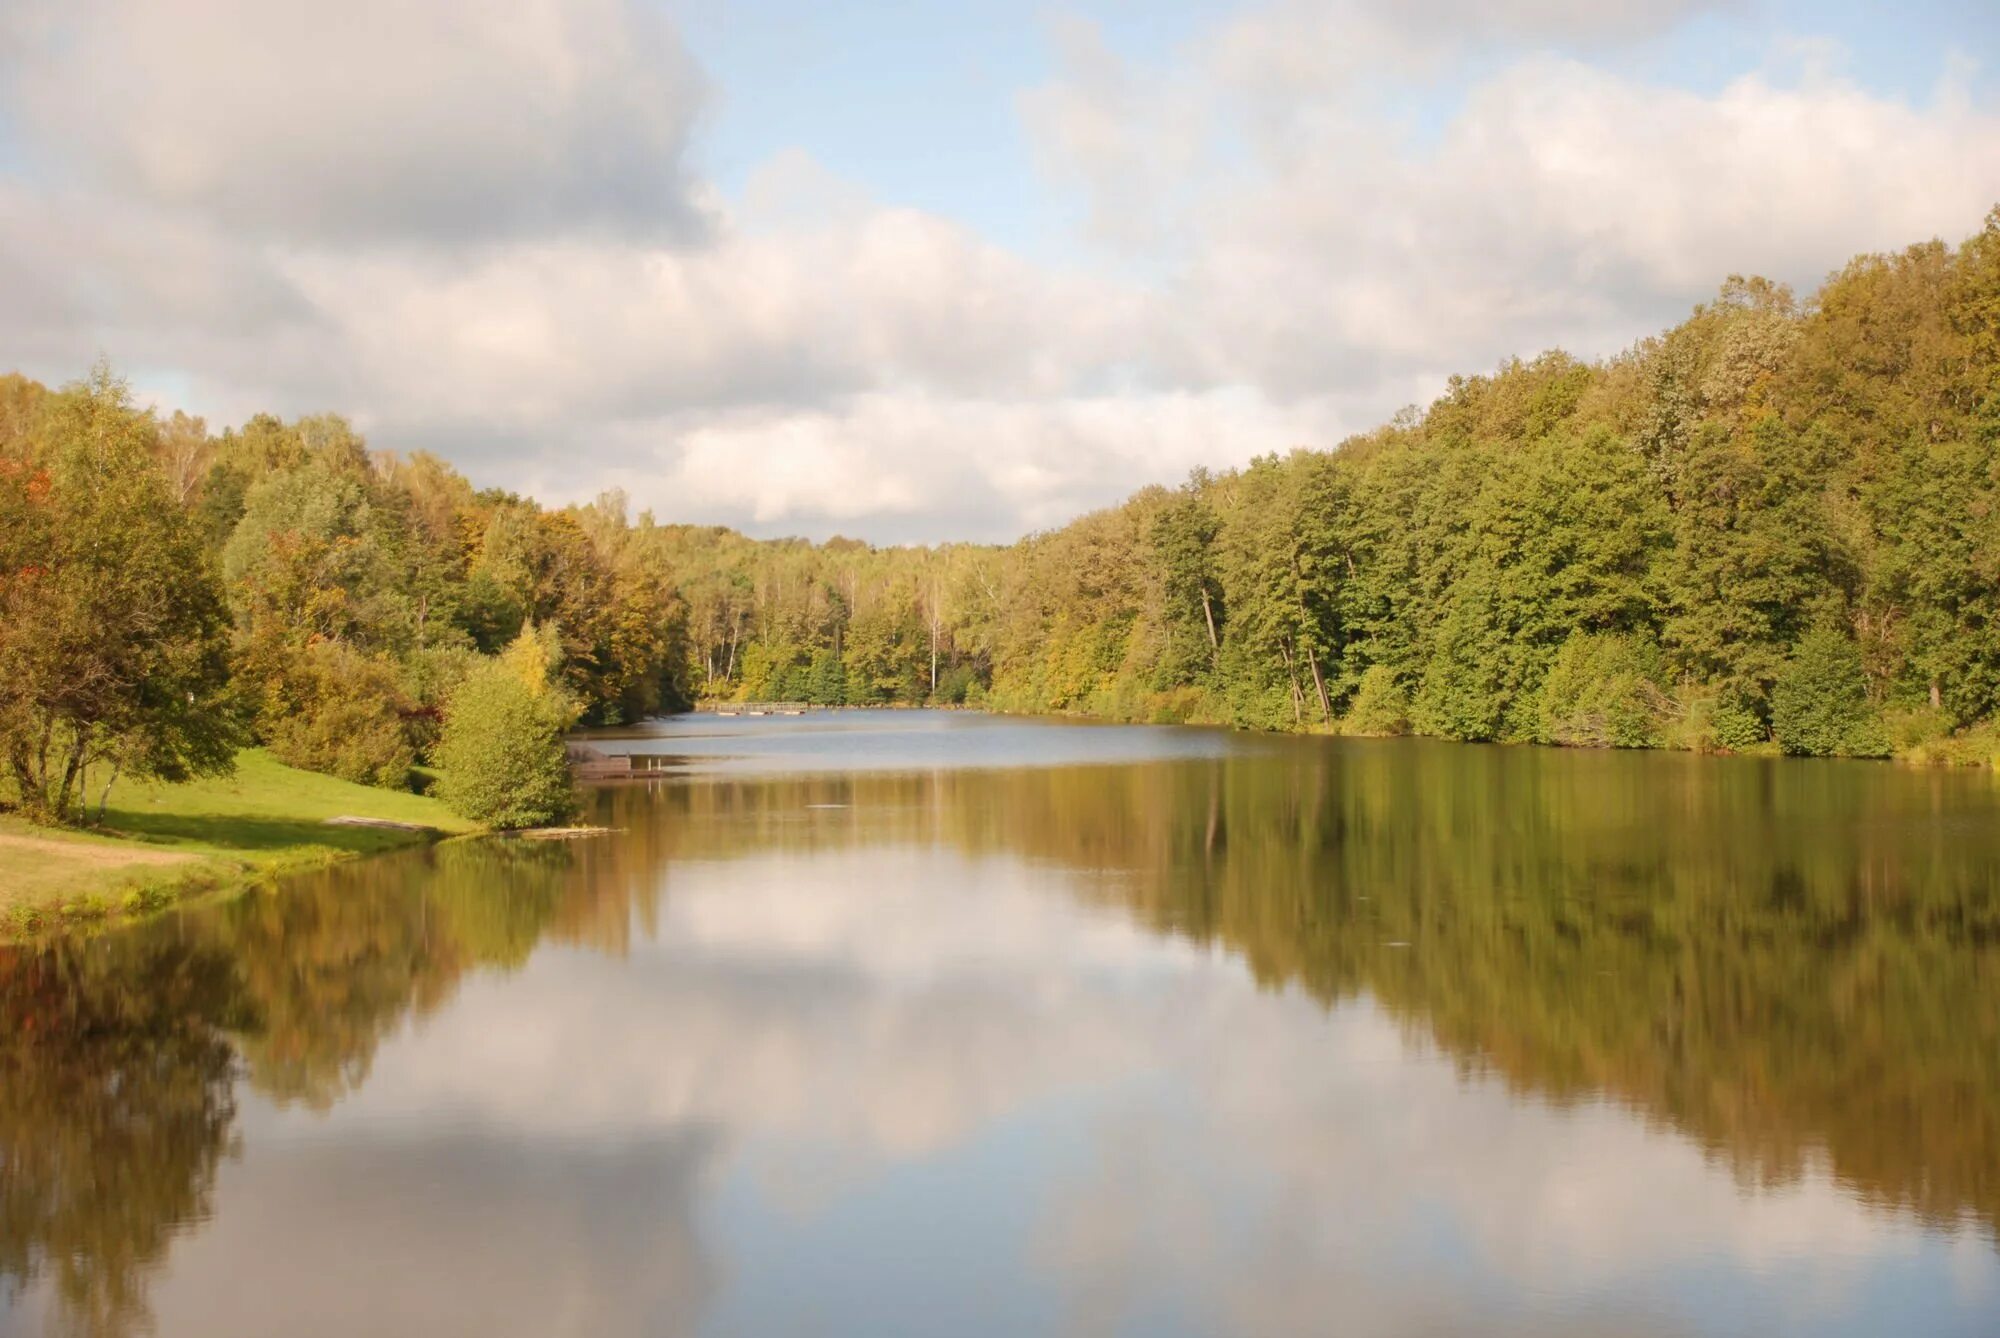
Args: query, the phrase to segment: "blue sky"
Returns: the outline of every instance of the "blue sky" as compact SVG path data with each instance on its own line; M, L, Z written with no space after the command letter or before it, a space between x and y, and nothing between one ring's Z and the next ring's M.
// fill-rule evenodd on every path
M847 6L780 1L748 7L687 0L667 7L720 90L700 154L719 183L734 189L776 152L803 147L834 172L866 183L884 199L964 219L1004 245L1052 258L1075 255L1073 208L1047 187L1017 107L1017 95L1055 76L1050 27L1062 15L1096 22L1119 52L1141 62L1163 61L1229 10L1225 4L1170 0L1151 5L1121 1L1056 9L996 0L969 0L962 4L889 3Z
M832 171L867 183L885 199L965 219L1005 245L1052 257L1075 255L1074 206L1050 190L1015 102L1020 92L1057 76L1050 28L1066 16L1094 23L1117 52L1139 64L1164 64L1240 7L1214 0L1171 0L1042 6L993 0L849 5L773 0L747 7L708 0L670 0L666 7L720 90L698 155L718 182L733 189L781 149L806 148ZM1767 63L1785 64L1788 44L1820 40L1841 48L1840 66L1860 85L1887 97L1925 101L1953 61L1965 61L1970 83L1990 98L2000 76L2000 6L1980 0L1913 0L1909 4L1793 3L1721 6L1630 50L1591 53L1600 64L1653 80L1710 92ZM1434 128L1457 109L1463 86L1440 82L1411 99L1417 124Z
M566 502L615 486L666 518L884 541L1012 537L1186 473L1300 445L1327 446L1435 393L1447 377L1555 346L1603 357L1676 320L1732 272L1763 272L1806 290L1854 253L1970 234L2000 196L2000 6L1965 0L1887 6L1720 0L1312 0L1067 4L546 0L499 15L478 1L0 0L0 360L57 381L108 355L148 399L231 423L255 411L348 413L379 447L444 453L475 478Z

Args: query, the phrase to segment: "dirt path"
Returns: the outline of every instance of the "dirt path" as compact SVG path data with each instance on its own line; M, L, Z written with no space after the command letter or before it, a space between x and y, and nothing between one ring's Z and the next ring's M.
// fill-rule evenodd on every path
M51 856L71 864L99 868L166 865L185 862L195 857L186 853L151 849L137 846L111 845L31 837L0 833L0 854L10 853Z

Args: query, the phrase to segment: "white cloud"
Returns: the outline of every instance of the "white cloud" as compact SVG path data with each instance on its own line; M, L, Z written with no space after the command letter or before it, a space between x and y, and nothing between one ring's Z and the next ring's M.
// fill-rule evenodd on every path
M897 536L1007 538L1009 529L1050 528L1148 481L1176 481L1195 467L1246 463L1251 453L1329 440L1340 417L1322 402L1280 407L1254 392L1239 389L1194 393L1123 393L1032 401L952 398L909 393L859 395L823 410L717 419L669 441L653 488L705 516L744 515L768 526L806 518L817 528L862 526ZM638 496L643 474L621 482Z
M318 255L286 259L278 266L338 331L384 406L408 417L425 411L553 424L580 406L593 415L709 411L752 405L794 405L867 389L980 390L1013 397L1059 397L1085 382L1121 345L1130 297L1105 283L1039 270L940 217L879 207L829 226L756 233L733 227L690 253L569 236L479 253L468 261L441 261L426 254Z
M1203 45L1213 54L1217 68L1236 79L1293 97L1310 90L1321 94L1370 86L1383 77L1435 76L1451 70L1456 59L1472 51L1591 50L1627 45L1665 32L1700 14L1749 8L1745 0L1279 0L1251 7Z
M1129 66L1088 27L1057 23L1058 78L1021 96L1022 118L1062 190L1076 189L1107 263L1067 269L1008 252L965 223L896 206L789 150L726 199L690 166L704 79L654 10L636 0L542 1L499 23L467 0L426 7L90 0L11 11L0 75L16 166L0 168L0 339L31 372L72 376L102 351L149 383L184 385L213 422L259 410L350 412L381 446L441 449L477 478L571 501L616 482L663 517L888 539L1007 538L1160 481L1301 444L1327 445L1437 391L1445 376L1560 343L1585 356L1610 352L1672 320L1733 270L1809 283L1856 251L1969 232L2000 193L2000 115L1956 83L1913 105L1825 72L1750 72L1712 93L1641 81L1590 61L1714 7L1697 0L1400 6L1365 0L1278 4L1228 18L1161 66Z
M1172 364L1207 382L1254 384L1277 398L1373 389L1376 414L1398 407L1383 391L1388 378L1439 378L1559 344L1590 357L1610 352L1676 318L1732 272L1757 272L1809 286L1854 253L1971 232L2000 191L2000 116L1948 76L1921 106L1880 95L1814 66L1790 80L1755 70L1708 94L1627 77L1573 57L1527 51L1490 67L1454 63L1462 98L1448 119L1420 135L1380 109L1392 90L1416 88L1391 59L1410 34L1386 32L1372 10L1325 4L1282 7L1236 21L1165 71L1106 71L1099 52L1029 104L1047 152L1087 185L1097 226L1109 235L1174 239L1163 301L1177 322ZM1183 90L1165 99L1168 111L1134 110L1105 89L1194 85L1206 91L1205 139L1226 142L1195 169L1206 185L1179 200L1130 188L1130 174L1188 150ZM1109 218L1120 210L1179 208L1178 217Z
M457 247L476 239L577 223L667 236L692 230L699 213L682 159L704 94L698 72L674 33L652 7L623 0L533 0L497 11L474 0L408 5L395 0L351 0L334 6L304 0L69 0L42 8L15 52L6 99L56 173L107 184L114 192L224 220L232 230L295 244L426 240Z
M1044 162L1063 185L1084 187L1089 231L1097 240L1118 247L1153 246L1168 240L1162 230L1198 187L1204 158L1214 151L1206 102L1201 90L1186 80L1133 69L1110 50L1095 25L1068 18L1050 25L1050 39L1065 77L1021 94L1020 112L1040 148Z

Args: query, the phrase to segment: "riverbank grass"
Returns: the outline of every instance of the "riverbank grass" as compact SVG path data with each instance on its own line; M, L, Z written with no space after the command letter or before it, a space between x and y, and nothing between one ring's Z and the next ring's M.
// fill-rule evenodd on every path
M234 775L176 785L121 781L114 789L101 826L88 832L41 828L10 815L0 815L0 933L15 934L150 909L256 878L374 853L475 829L432 798L354 784L285 766L258 749L239 754ZM337 817L362 818L408 826L327 825Z

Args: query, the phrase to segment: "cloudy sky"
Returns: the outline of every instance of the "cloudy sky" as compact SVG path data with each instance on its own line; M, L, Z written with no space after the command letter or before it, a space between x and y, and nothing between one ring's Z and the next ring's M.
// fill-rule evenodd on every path
M0 363L60 382L106 354L147 399L231 423L257 411L348 413L380 447L438 450L474 477L560 503L618 485L664 519L727 522L759 534L1008 539L1187 470L1339 438L1435 393L1445 376L1555 345L1598 356L1672 321L1732 271L1767 273L1807 288L1854 252L1971 233L2000 197L2000 7L1987 0L1485 0L1368 0L817 3L813 0L537 0L501 7L465 0L0 0Z

